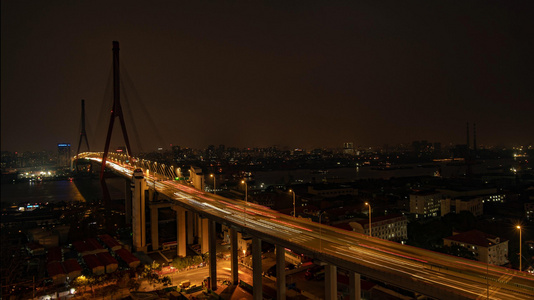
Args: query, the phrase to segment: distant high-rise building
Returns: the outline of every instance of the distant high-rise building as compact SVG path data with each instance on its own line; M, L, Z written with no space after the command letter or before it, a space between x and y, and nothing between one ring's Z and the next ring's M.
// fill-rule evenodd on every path
M57 165L60 167L70 167L71 163L71 145L68 143L59 143L58 146L58 152Z
M353 153L354 155L354 147L353 142L345 142L347 143L343 143L343 153L352 155Z

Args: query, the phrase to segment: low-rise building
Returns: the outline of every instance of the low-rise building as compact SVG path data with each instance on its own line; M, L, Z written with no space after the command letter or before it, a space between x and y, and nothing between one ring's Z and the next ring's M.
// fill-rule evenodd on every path
M116 255L123 261L125 262L128 267L132 268L132 269L137 267L140 263L140 259L134 256L131 252L126 249L123 248L116 251L115 250Z
M99 260L95 254L91 254L83 256L83 259L88 269L95 275L101 275L105 273L105 267L103 263Z
M67 277L67 273L65 271L61 262L55 261L47 264L47 270L48 276L52 278L54 284L60 284L65 282Z
M122 245L114 238L107 234L103 234L105 235L100 235L98 236L99 238L107 248L113 251L115 251L122 248Z
M441 217L449 213L459 213L463 211L468 211L472 213L475 217L483 215L483 197L472 197L468 196L466 197L462 197L454 199L447 198L441 200Z
M112 257L110 253L107 252L97 253L96 255L101 262L103 263L105 270L106 273L112 273L116 271L118 267L118 261L114 258Z
M67 276L71 281L77 277L82 275L82 268L76 259L66 259L63 264L67 274Z
M434 191L420 191L410 194L410 213L414 215L416 219L420 218L433 217L437 217L440 209L441 203L441 193Z
M456 188L438 189L436 190L446 197L453 199L457 198L466 197L481 197L484 203L489 202L504 203L506 196L498 191L497 188L490 188L468 187Z
M443 239L444 241L444 246L458 246L463 247L472 252L476 260L496 265L503 265L508 263L508 240L502 239L496 236L476 230L471 230L466 232L455 234L454 235Z
M408 221L406 216L399 214L394 214L390 215L371 218L371 232L373 237L377 237L382 239L394 241L402 241L407 239L407 225ZM353 230L353 231L367 235L369 235L369 220L362 219L364 220L359 220L349 223Z
M196 189L200 190L204 190L205 182L204 176L201 168L193 166L192 165L189 171L189 177L192 184Z

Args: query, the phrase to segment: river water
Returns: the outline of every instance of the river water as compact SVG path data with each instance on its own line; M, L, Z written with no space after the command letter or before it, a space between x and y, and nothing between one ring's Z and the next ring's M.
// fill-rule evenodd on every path
M84 178L74 181L67 180L57 181L3 183L1 186L1 201L16 204L27 203L41 203L66 201L94 201L102 198L102 192L99 179ZM113 178L106 180L112 199L124 197L124 180L120 178Z
M1 200L10 203L18 204L27 202L32 203L40 203L64 201L92 201L103 198L99 180L86 178L73 181L55 181L7 183L1 184ZM259 172L254 174L257 185L262 183L266 186L291 182L320 182L325 178L348 182L366 178L381 179L388 179L394 177L421 176L432 176L439 167L419 167L415 165L405 165L406 169L378 170L368 166L356 168L342 168L326 170L322 173L312 172L306 169ZM501 166L505 169L517 164L513 159L493 160L474 165L473 170L474 174L501 171L494 168ZM124 197L124 179L118 178L111 178L107 180L112 199L120 199ZM438 164L443 177L456 177L464 175L466 166L449 166L445 164Z

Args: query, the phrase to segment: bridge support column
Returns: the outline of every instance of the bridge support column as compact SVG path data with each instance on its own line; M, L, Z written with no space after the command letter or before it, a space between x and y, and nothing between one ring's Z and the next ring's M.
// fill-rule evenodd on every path
M276 284L277 288L277 300L286 300L286 285L285 262L285 250L284 246L276 245L276 276L277 280Z
M203 254L209 251L209 241L208 222L209 220L206 218L200 218L201 228L200 227L201 232L199 237L201 245L201 253Z
M146 227L145 204L145 192L147 188L146 181L142 175L133 175L133 182L131 183L132 195L132 211L133 209L132 220L133 244L135 251L146 251Z
M177 255L180 257L185 257L186 255L186 231L185 224L186 226L185 214L185 209L181 207L177 206L172 207L176 212L177 235Z
M148 200L149 202L153 202L154 200L155 190L151 189L148 189Z
M215 221L210 220L208 221L209 231L209 260L210 258L209 268L211 287L212 290L217 290L217 258L216 253L217 255L216 245L217 247L216 240L216 225Z
M326 264L325 267L325 300L336 300L337 298L337 267L334 265L330 264Z
M262 289L262 269L261 246L261 240L256 237L252 237L252 263L253 271L252 269L253 277L253 300L263 300Z
M158 224L159 220L158 211L158 207L156 206L151 206L150 208L151 216L150 214L151 228L151 232L152 250L155 251L159 249L159 228Z
M202 222L201 217L197 214L199 213L194 213L194 219L195 231L194 229L196 240L197 238L197 243L201 244L202 228Z
M351 271L349 275L349 288L350 292L349 296L349 300L361 300L361 287L360 282L361 284L360 274Z
M194 213L190 211L187 211L187 244L193 244L194 242Z
M238 284L238 255L237 236L237 232L234 228L230 228L230 233L231 255L231 278L233 286Z
M131 181L127 179L125 179L125 223L128 225L132 223L132 196Z

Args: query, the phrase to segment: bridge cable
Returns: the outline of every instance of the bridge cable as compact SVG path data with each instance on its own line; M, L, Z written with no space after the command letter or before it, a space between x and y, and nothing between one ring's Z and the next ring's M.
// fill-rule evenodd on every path
M122 66L124 70L123 74L126 82L132 90L132 92L134 95L133 99L135 102L136 107L139 107L144 116L148 122L150 127L152 127L151 131L155 136L157 138L157 142L161 144L163 148L166 144L153 120L145 106L134 85L128 72L123 64Z
M91 139L91 143L95 149L102 149L104 145L100 146L95 145L101 145L101 143L97 143L97 138L101 136L105 136L106 132L107 118L109 118L109 112L112 107L113 101L108 101L113 99L112 85L113 83L113 69L110 65L108 78L107 83L105 90L100 107L100 110L97 121L97 124L95 128L95 133Z

